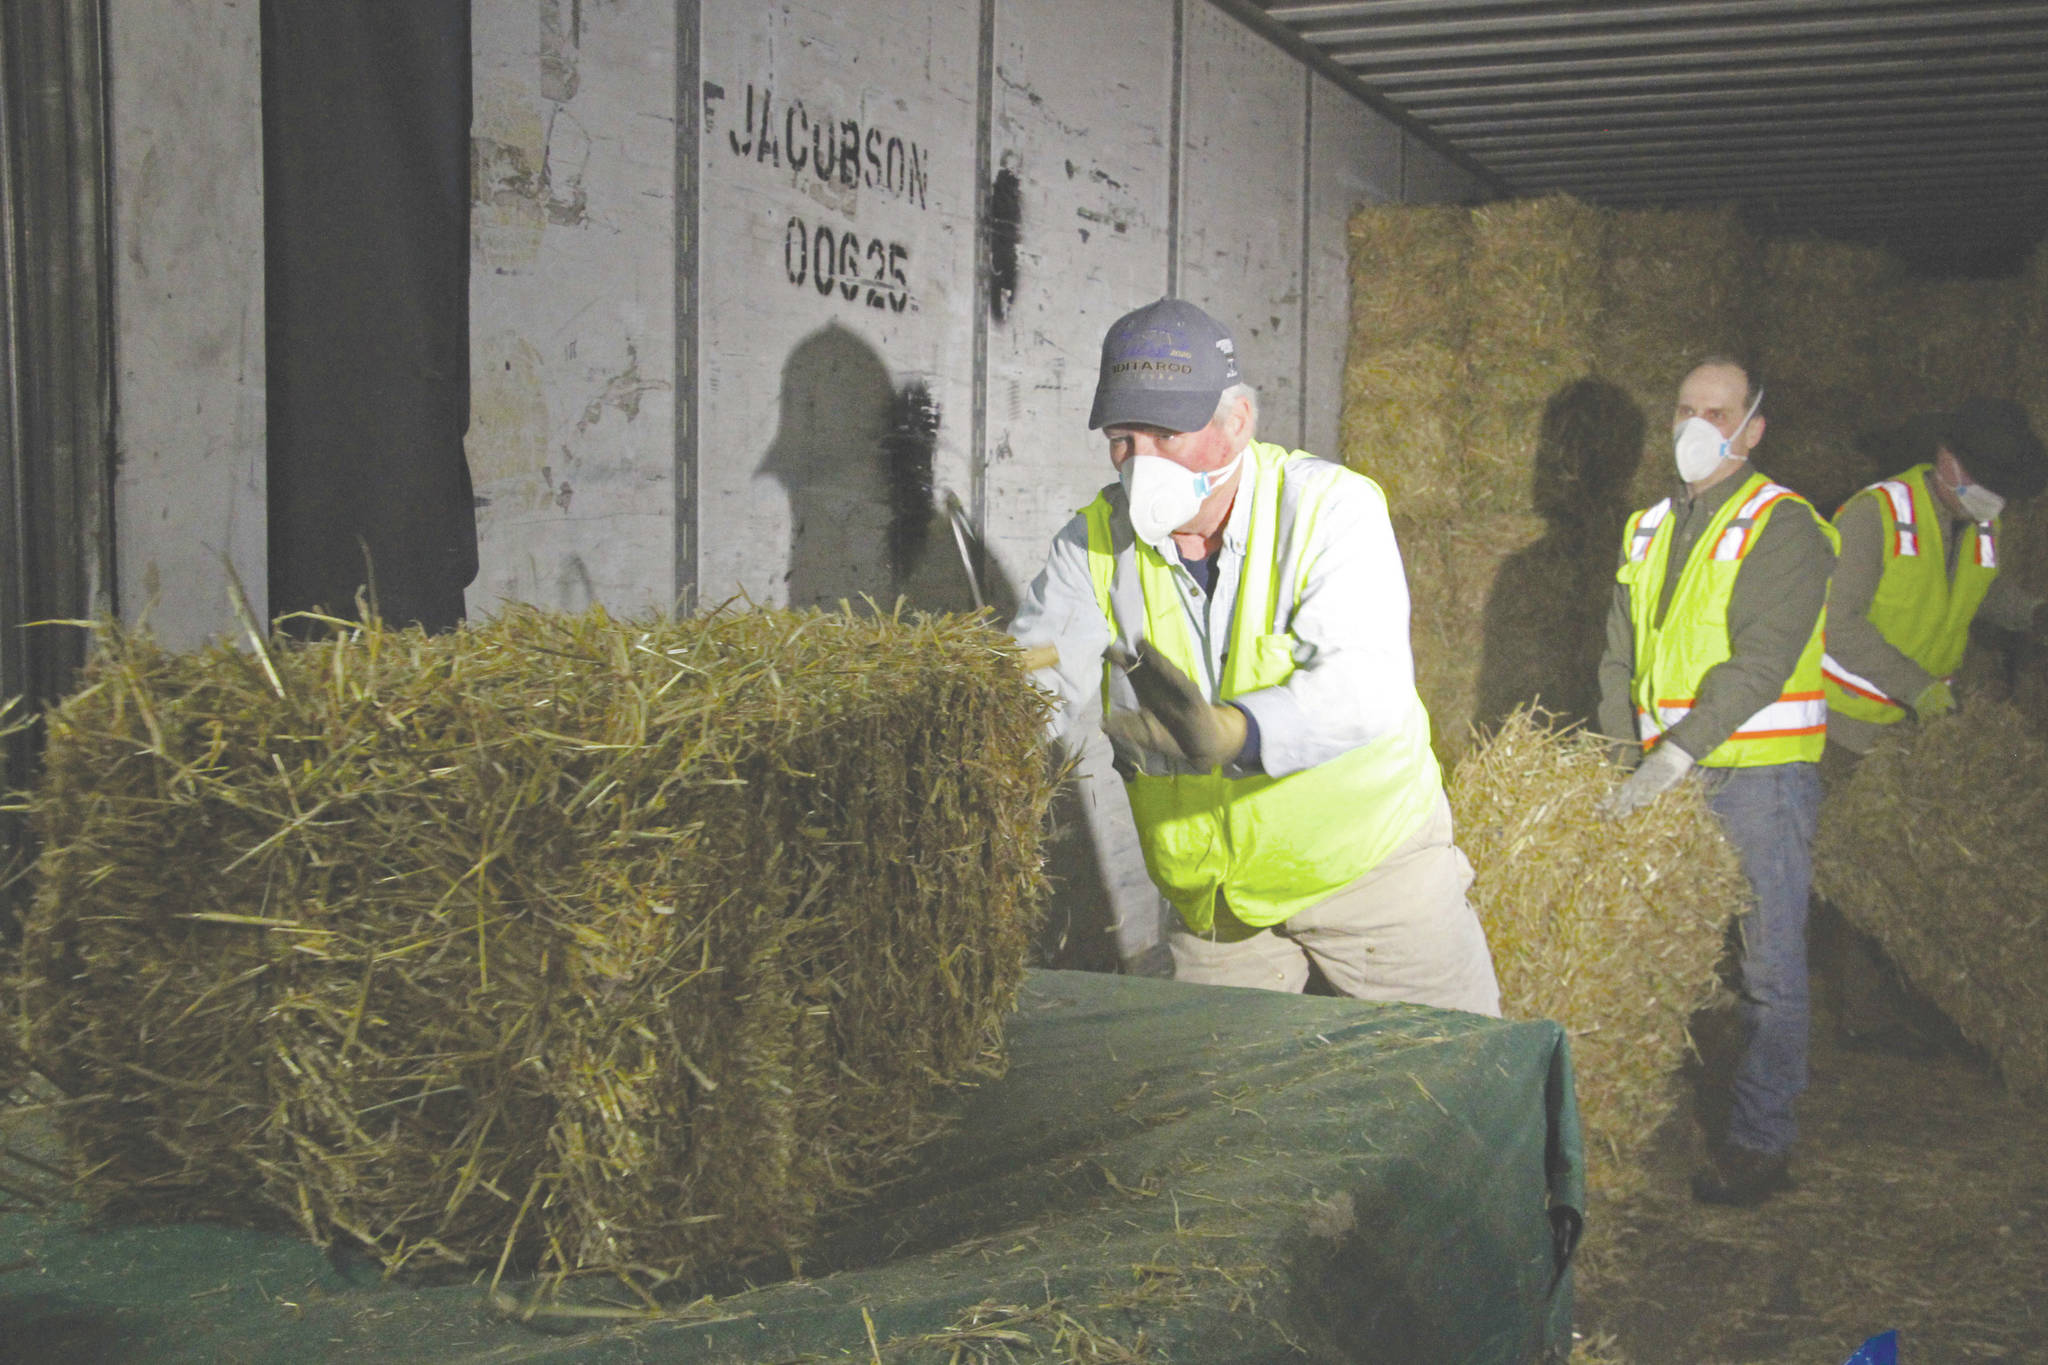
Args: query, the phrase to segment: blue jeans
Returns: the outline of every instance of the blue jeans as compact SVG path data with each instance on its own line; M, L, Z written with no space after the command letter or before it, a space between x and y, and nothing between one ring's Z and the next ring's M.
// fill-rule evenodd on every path
M1727 1139L1735 1145L1774 1155L1787 1151L1796 1137L1794 1102L1806 1087L1810 1004L1806 951L1806 922L1812 874L1811 851L1822 793L1817 763L1790 763L1750 768L1704 770L1701 775L1709 803L1736 851L1754 897L1755 908L1737 919L1742 948L1740 1017L1745 1045L1733 1078L1733 1103Z

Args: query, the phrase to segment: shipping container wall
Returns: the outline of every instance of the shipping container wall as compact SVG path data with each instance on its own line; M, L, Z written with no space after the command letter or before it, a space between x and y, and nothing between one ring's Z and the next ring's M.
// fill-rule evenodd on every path
M697 466L698 600L809 605L870 598L884 606L910 587L928 549L953 550L932 535L931 488L966 490L979 453L974 436L981 21L975 6L890 0L791 0L769 5L723 1L702 8Z
M674 0L622 0L606 5L542 0L530 4L472 6L471 423L465 448L476 492L480 570L466 597L471 614L486 614L507 599L574 611L598 602L626 614L672 607L676 503L675 168L678 28Z
M166 644L186 649L233 629L224 564L231 564L260 614L266 597L264 283L258 8L253 4L166 7L151 0L107 0L115 380L114 556L118 610L131 623L143 617Z
M1362 199L1474 199L1480 184L1206 0L983 0L983 4L705 0L538 1L476 8L472 322L473 421L467 448L478 493L482 569L468 596L473 615L507 599L637 612L744 597L764 604L903 594L930 607L1005 600L1027 581L1051 532L1107 475L1086 419L1099 333L1120 312L1175 289L1226 315L1239 330L1270 438L1334 450L1344 328L1344 220ZM266 565L259 7L179 7L109 0L117 374L116 558L120 609L182 646L233 630L221 565L233 564L261 611ZM949 494L965 512L983 582L970 585L944 512Z

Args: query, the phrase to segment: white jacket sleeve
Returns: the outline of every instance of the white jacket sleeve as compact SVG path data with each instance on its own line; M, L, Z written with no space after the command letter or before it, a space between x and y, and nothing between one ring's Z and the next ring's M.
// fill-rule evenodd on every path
M1077 514L1055 537L1045 565L1029 586L1011 625L1011 633L1020 646L1056 645L1060 654L1057 665L1033 672L1032 680L1055 694L1059 704L1049 726L1053 738L1069 738L1099 721L1102 656L1112 637L1111 627L1097 603L1088 564L1086 520Z
M1301 575L1302 592L1286 628L1295 636L1296 670L1285 684L1236 699L1259 723L1264 771L1277 777L1319 764L1401 728L1419 707L1410 640L1410 601L1405 573L1383 495L1369 480L1339 469L1318 514L1312 539L1299 550L1293 574Z

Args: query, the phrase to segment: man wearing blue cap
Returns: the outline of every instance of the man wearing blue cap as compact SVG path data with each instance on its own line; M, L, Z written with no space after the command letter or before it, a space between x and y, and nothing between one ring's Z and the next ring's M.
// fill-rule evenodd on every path
M1151 877L1179 914L1168 940L1179 980L1302 991L1315 970L1341 994L1499 1014L1498 989L1483 932L1465 897L1472 869L1452 841L1450 814L1413 677L1407 585L1380 488L1342 466L1255 439L1257 395L1240 377L1232 334L1195 305L1169 297L1125 315L1106 334L1090 426L1103 431L1118 478L1061 530L1012 627L1021 645L1057 647L1057 662L1033 675L1058 696L1063 730L1099 701Z

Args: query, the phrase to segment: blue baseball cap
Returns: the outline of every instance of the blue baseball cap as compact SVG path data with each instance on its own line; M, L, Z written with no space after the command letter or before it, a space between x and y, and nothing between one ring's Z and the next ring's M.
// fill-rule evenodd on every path
M1200 430L1212 420L1224 389L1241 381L1231 332L1194 304L1175 298L1164 298L1120 317L1109 329L1103 342L1100 373L1089 423L1091 430L1110 425L1148 425L1181 432Z

